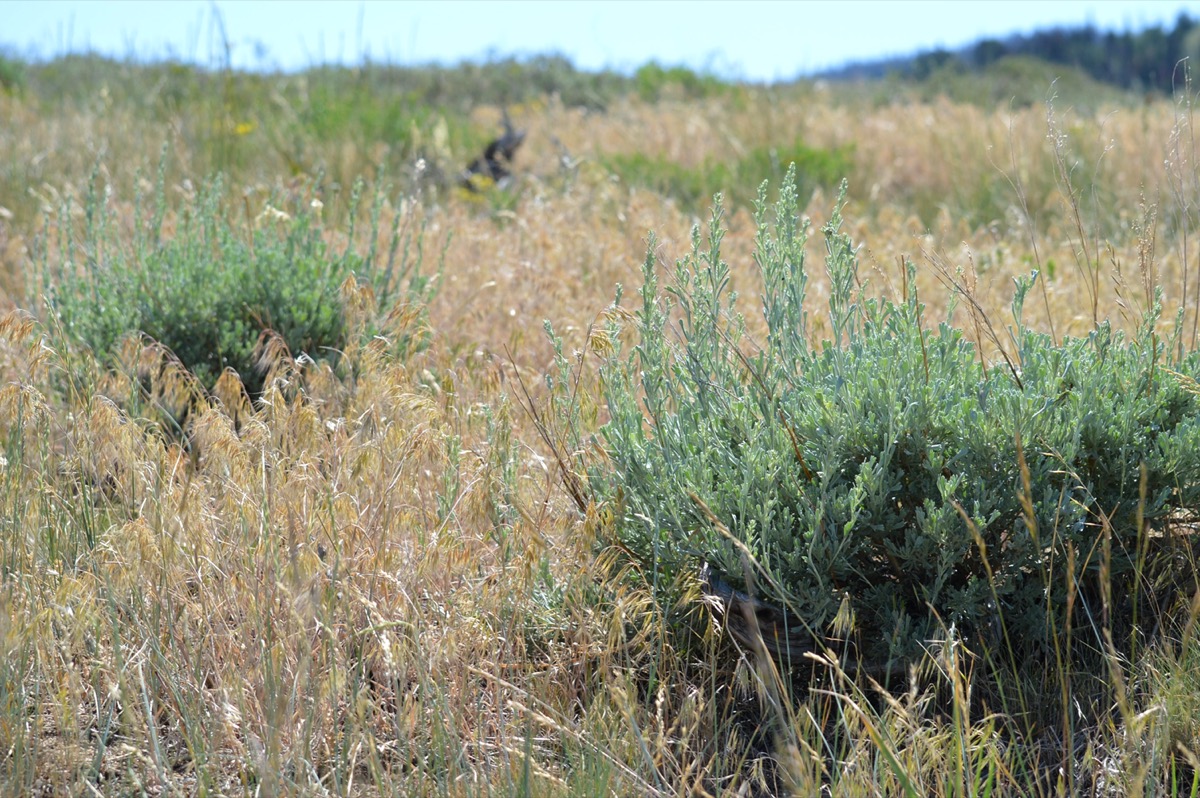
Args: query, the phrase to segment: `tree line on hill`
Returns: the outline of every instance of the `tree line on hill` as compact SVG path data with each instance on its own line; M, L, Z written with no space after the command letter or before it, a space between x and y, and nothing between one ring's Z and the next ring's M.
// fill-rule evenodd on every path
M1182 88L1185 74L1180 64L1185 58L1193 62L1200 60L1200 22L1182 12L1171 29L1158 25L1138 31L1103 31L1091 24L1077 27L1056 27L1025 34L1016 34L1003 39L987 38L959 50L937 49L921 52L917 56L858 63L827 73L822 77L839 79L874 78L897 74L921 81L942 70L981 71L1003 58L1014 56L1032 56L1054 64L1077 67L1096 80L1133 90L1170 92Z

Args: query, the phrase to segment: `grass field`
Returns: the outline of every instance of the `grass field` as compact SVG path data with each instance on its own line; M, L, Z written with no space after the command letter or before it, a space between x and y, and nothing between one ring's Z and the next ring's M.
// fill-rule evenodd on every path
M1003 368L1016 277L1041 273L1025 304L1024 322L1056 340L1090 334L1103 320L1133 335L1161 290L1157 337L1194 352L1200 332L1200 177L1191 97L1130 96L1081 80L1021 87L1038 102L995 101L996 84L954 85L943 95L909 84L731 86L658 69L630 79L581 75L558 61L410 74L381 67L269 76L71 58L21 69L0 93L0 370L0 795L1200 795L1200 650L1196 578L1129 642L1113 641L1089 666L1050 655L1038 677L983 678L980 653L950 634L890 680L826 657L788 671L732 642L706 608L695 574L683 574L672 606L621 555L611 503L577 505L567 487L605 463L602 359L618 284L635 295L651 235L662 275L692 249L692 226L707 223L712 192L726 195L724 258L744 309L761 304L752 202L762 179L776 192L790 161L799 162L802 213L821 229L847 180L843 228L859 248L859 297L922 297L926 327L959 326L988 366ZM145 339L123 338L116 353L92 353L44 301L61 284L113 261L137 262L197 225L224 219L233 240L202 238L186 257L206 276L190 299L220 283L229 246L264 251L282 217L310 219L319 250L403 264L409 291L387 291L361 277L338 283L348 331L336 360L263 345L264 392L252 402L232 373L206 385ZM510 185L471 195L455 187L455 175L500 128L501 103L527 136ZM806 304L829 304L829 276L810 268ZM209 177L221 173L208 212L195 211ZM750 339L765 336L762 318L746 313ZM807 242L811 264L824 257L821 236ZM814 314L813 343L832 333Z

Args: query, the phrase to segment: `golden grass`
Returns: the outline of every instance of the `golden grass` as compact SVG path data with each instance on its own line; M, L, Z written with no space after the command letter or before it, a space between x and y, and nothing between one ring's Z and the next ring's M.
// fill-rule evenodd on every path
M621 184L597 164L600 154L640 151L692 164L799 137L818 147L855 147L847 214L873 292L903 292L901 259L913 259L932 324L946 316L948 276L962 282L991 319L1005 319L1014 277L1040 265L1048 278L1026 303L1029 322L1059 335L1087 333L1097 315L1129 330L1140 317L1148 285L1162 285L1167 329L1181 306L1191 341L1196 248L1180 234L1196 220L1196 171L1186 110L1168 101L1083 118L1064 108L991 111L945 102L878 106L811 88L689 103L621 102L604 115L547 104L513 114L531 132L518 162L523 179L512 211L426 194L387 207L429 226L427 264L445 246L444 284L428 309L433 348L404 363L369 345L346 352L353 378L272 356L279 379L255 409L226 377L195 417L190 452L150 430L111 399L137 392L129 374L100 374L45 326L14 310L0 326L0 443L0 790L9 794L404 795L604 795L763 794L788 784L795 794L880 795L1049 794L1055 790L1053 736L1016 742L998 733L999 721L968 698L971 658L950 640L933 656L933 671L893 697L825 662L786 712L769 699L796 690L749 657L732 673L674 650L648 592L602 580L595 543L605 524L600 507L580 515L559 487L560 470L521 406L520 380L539 403L554 354L540 327L547 318L575 353L621 283L636 288L648 230L656 231L664 263L685 253L694 221L667 198ZM30 209L79 195L95 163L113 188L111 205L128 228L132 193L167 142L171 192L186 192L213 164L190 146L182 118L158 124L100 97L84 107L44 110L36 102L0 95L3 182L26 193L0 221L0 286L10 307L32 307L37 283L28 245L42 228ZM1082 729L1077 764L1100 794L1122 794L1168 772L1171 753L1197 751L1197 726L1172 713L1193 711L1197 661L1190 634L1181 655L1155 651L1141 677L1142 689L1098 728ZM757 308L752 220L743 208L730 217L725 250L748 316ZM339 176L370 172L372 149L353 142L313 141L318 160ZM258 203L288 169L267 151L231 181ZM809 301L819 306L829 293L813 235ZM167 394L195 388L168 367L152 388ZM835 198L819 191L806 210L819 229ZM1143 200L1157 205L1158 235L1140 231ZM1070 208L1064 174L1082 191L1078 215ZM961 303L953 321L980 336ZM474 121L488 129L499 112L483 108ZM163 354L132 347L128 364ZM377 310L363 293L351 298L365 315ZM417 320L400 310L392 334Z

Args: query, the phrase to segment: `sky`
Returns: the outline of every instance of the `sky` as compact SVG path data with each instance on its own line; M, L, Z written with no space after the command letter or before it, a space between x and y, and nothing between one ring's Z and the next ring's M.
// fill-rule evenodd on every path
M552 53L567 55L578 68L630 70L651 60L756 82L787 79L856 61L968 44L984 36L1000 37L1054 25L1093 24L1103 29L1136 30L1154 24L1171 25L1182 10L1200 19L1200 0L808 0L799 3L774 0L545 0L506 2L502 0L364 0L0 0L0 50L31 58L48 58L67 53L98 52L116 57L152 60L168 57L215 67L223 62L225 41L233 67L295 70L320 63L357 63L364 59L406 65Z

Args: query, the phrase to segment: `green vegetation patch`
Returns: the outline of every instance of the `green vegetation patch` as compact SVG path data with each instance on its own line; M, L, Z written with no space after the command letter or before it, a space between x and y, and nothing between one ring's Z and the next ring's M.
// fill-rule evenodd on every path
M17 60L4 55L0 53L0 91L9 92L14 92L22 88L25 82L25 65Z
M654 103L666 97L674 96L682 99L699 99L717 94L729 88L729 84L710 74L702 74L682 66L666 67L652 60L635 71L633 79L638 96L644 101Z
M1032 56L1014 55L1001 58L981 69L973 70L956 59L932 66L921 72L917 85L919 97L926 100L943 95L956 102L969 103L990 109L997 107L1023 108L1042 104L1053 98L1058 98L1060 103L1082 109L1094 109L1110 105L1130 105L1142 98L1115 86L1098 81L1078 67L1051 63Z
M754 201L758 187L765 179L779 183L790 165L795 164L796 186L803 205L818 186L831 188L850 173L853 161L851 147L828 150L810 147L798 141L787 147L758 147L734 161L707 159L698 167L691 168L669 160L640 153L613 155L604 159L605 164L625 182L652 190L673 199L686 209L697 213L719 192L728 198L728 204L735 207L749 206Z
M771 225L765 221L765 186L759 193L756 261L761 271L766 340L750 341L727 285L729 271L721 256L720 207L714 214L705 252L697 229L691 255L679 262L665 291L648 255L632 347L613 352L601 371L611 420L601 429L609 460L591 473L593 487L616 511L619 542L660 585L677 584L680 573L708 563L732 585L752 590L787 610L796 634L828 639L851 618L863 656L873 661L911 660L953 625L975 651L999 653L1005 662L1050 662L1064 639L1101 651L1100 620L1122 640L1148 618L1148 610L1174 608L1197 544L1187 530L1200 497L1200 405L1195 394L1200 358L1155 334L1157 311L1148 314L1138 335L1127 340L1102 323L1088 337L1054 341L1023 326L1021 306L1037 275L1017 281L1008 358L985 368L975 347L948 322L930 328L915 292L898 302L865 299L858 280L856 255L837 210L824 230L830 291L827 314L811 319L804 308L806 228L798 223L797 187L789 171ZM605 340L623 340L615 321Z
M121 340L132 334L144 335L167 347L208 388L226 368L235 371L252 396L263 389L260 339L268 329L278 335L293 356L305 355L314 360L335 359L348 340L347 312L342 297L343 284L353 279L370 285L383 307L404 298L427 300L434 284L419 272L420 255L413 263L407 246L397 259L401 236L397 214L390 252L378 253L372 244L365 255L356 254L351 243L336 249L326 242L319 216L319 203L301 200L269 202L256 218L235 226L221 212L221 180L212 180L178 212L177 228L169 238L162 233L167 207L160 187L150 216L137 212L135 241L128 248L114 246L114 219L98 195L94 179L86 206L87 227L80 250L64 237L68 263L81 263L80 268L51 271L46 265L50 308L71 340L84 345L109 362ZM372 242L377 242L383 195L378 196L371 214ZM360 186L351 202L351 220L357 216Z

